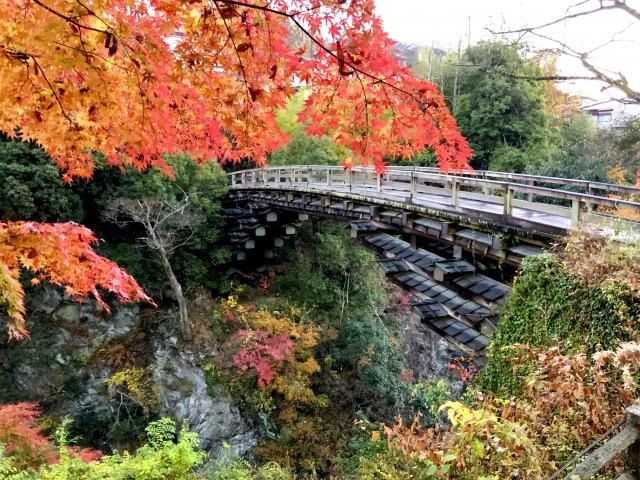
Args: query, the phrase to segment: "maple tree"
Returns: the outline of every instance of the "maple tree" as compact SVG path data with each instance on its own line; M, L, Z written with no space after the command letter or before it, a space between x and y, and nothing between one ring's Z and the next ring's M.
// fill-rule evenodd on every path
M242 372L252 369L254 369L257 375L257 380L259 388L264 388L274 379L275 375L273 369L274 365L282 363L291 352L292 348L292 343L287 334L270 335L264 331L240 330L236 335L237 339L243 343L243 347L234 355L233 361L235 366Z
M132 2L123 0L7 0L0 23L0 86L1 130L38 142L65 172L66 178L90 176L94 167L91 151L102 151L110 165L167 168L162 155L181 151L201 160L237 161L248 157L263 166L267 154L287 142L288 136L276 125L275 110L284 106L294 93L296 84L306 84L312 92L300 116L309 122L308 133L331 135L337 143L349 147L356 156L381 168L384 155L407 157L427 147L434 149L443 168L465 168L470 152L435 85L416 78L391 56L393 43L383 31L380 19L373 14L373 0L291 0L255 1L217 0ZM315 47L312 55L288 42L291 25L302 31Z
M268 153L285 144L289 137L277 125L275 112L289 101L299 85L305 85L312 92L299 116L311 134L327 134L338 144L348 147L362 163L371 162L382 172L384 156L407 157L428 147L435 152L442 169L467 168L470 151L436 86L416 78L391 56L393 43L383 31L380 19L373 14L373 0L209 0L132 2L127 0L6 0L0 20L0 130L11 137L40 144L62 170L64 181L91 177L95 166L94 151L103 153L109 166L142 170L153 167L172 173L163 155L182 151L200 162L215 158L222 163L249 159L264 166ZM18 267L34 264L45 278L68 286L73 293L97 295L96 284L107 285L122 301L146 298L137 285L114 265L94 255L86 246L93 241L89 233L72 227L6 223L2 227L1 267L2 299L9 305L12 337L24 337L22 290L17 282ZM43 238L50 251L14 251L8 232L18 232L18 240ZM296 47L288 35L294 26L315 48ZM67 246L55 242L55 235L66 235ZM86 268L88 258L99 266L95 271ZM73 254L63 252L77 238ZM67 273L60 269L64 257ZM86 271L87 278L76 277Z
M43 462L52 463L56 462L60 453L44 434L37 422L42 410L35 404L27 402L20 403L0 405L0 446L5 447L5 452L10 458L12 465L23 471L34 470ZM100 451L75 446L71 447L64 446L65 454L70 454L84 462L88 462L100 459L102 455Z
M45 280L52 284L64 286L67 294L80 300L92 295L100 307L109 312L109 308L98 291L98 287L114 294L117 299L124 302L139 301L152 302L133 278L109 260L98 255L90 246L98 241L89 229L71 222L60 224L47 224L32 222L0 222L0 303L6 304L9 317L8 328L10 338L20 339L28 336L24 316L24 291L19 279L21 267L30 271L36 276L31 281L33 285Z

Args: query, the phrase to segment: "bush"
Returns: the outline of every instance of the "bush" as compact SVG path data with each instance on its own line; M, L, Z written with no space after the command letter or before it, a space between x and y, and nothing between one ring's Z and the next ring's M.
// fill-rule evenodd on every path
M0 133L0 177L3 183L0 192L0 220L31 220L45 222L74 221L79 222L83 219L83 210L80 198L69 186L64 185L60 172L53 162L38 146L34 144L8 140Z
M57 434L60 442L60 463L46 466L40 472L40 480L184 480L195 477L194 469L204 461L207 454L198 450L199 439L196 433L189 432L185 425L175 441L177 427L171 419L162 419L150 424L147 428L149 443L140 447L133 455L126 452L103 457L100 461L86 463L77 457L66 454L66 435L63 430Z
M506 360L515 344L523 344L534 347L562 346L567 352L586 351L590 353L603 349L615 348L622 341L630 339L630 333L627 327L636 316L638 310L627 287L621 285L602 288L587 284L563 267L556 256L548 254L528 258L523 261L521 274L515 281L511 292L504 305L504 310L489 349L488 364L479 376L480 386L502 396L508 397L518 393L529 368L526 363L519 366L519 371L513 371Z

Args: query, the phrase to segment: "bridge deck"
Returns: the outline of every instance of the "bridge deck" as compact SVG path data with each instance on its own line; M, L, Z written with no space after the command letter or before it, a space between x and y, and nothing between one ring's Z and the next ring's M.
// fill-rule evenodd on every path
M450 193L443 192L442 194L432 193L417 193L411 196L409 192L392 188L385 188L379 193L375 187L367 185L356 186L350 191L349 186L343 185L329 185L317 183L310 183L308 188L327 193L336 192L353 193L382 200L391 199L395 201L448 211L456 211L452 207L452 197ZM564 229L569 229L571 225L571 217L535 210L535 204L532 203L531 208L513 207L511 215L513 218L520 219L527 222ZM497 215L503 215L503 205L492 201L468 198L461 196L458 201L459 209L466 211L476 211L480 213L491 213Z

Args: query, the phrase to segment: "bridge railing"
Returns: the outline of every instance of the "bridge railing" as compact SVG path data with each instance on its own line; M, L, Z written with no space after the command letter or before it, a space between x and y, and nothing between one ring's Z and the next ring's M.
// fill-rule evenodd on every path
M515 207L567 217L573 227L588 217L600 216L617 217L617 209L624 208L640 213L640 202L633 200L637 194L640 199L640 188L549 177L539 177L497 172L452 172L447 173L424 167L390 167L380 176L370 167L355 167L348 171L339 166L313 165L304 165L245 170L229 174L233 188L294 188L326 192L334 190L387 198L400 197L405 201L413 202L415 196L422 194L439 195L450 207L459 208L461 199L474 200L502 206L502 212L505 217L511 217ZM561 189L568 186L583 186L589 194ZM606 195L626 194L630 199L612 198ZM556 204L560 201L564 202L566 206ZM605 194L595 194L596 190Z
M541 176L525 174L479 170L467 171L469 170L455 170L448 173L453 175L478 178L501 181L507 181L510 183L520 183L533 186L548 185L557 185L559 189L568 186L575 187L579 187L582 191L579 193L594 194L597 192L604 192L608 194L629 195L640 195L640 187L614 184L608 183L558 177ZM390 170L411 170L436 173L440 171L434 167L424 167L392 166Z
M549 480L557 479L579 461L574 469L564 476L562 480L586 480L592 478L621 455L625 455L624 464L627 472L620 475L617 480L635 479L640 470L640 406L634 405L627 408L624 422L612 429L620 431L609 439L609 434L605 434L602 438L595 442L553 475Z

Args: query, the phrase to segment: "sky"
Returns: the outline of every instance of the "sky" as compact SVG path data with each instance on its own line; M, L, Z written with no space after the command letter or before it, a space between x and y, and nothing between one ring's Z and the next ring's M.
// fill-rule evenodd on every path
M442 48L456 50L460 39L464 48L469 42L491 39L492 35L488 30L509 30L543 24L563 16L567 11L575 12L582 8L592 8L597 4L596 0L589 0L581 7L570 9L580 0L375 0L377 14L382 18L387 32L397 41L422 45L432 45ZM598 66L614 72L621 72L628 78L631 85L640 89L640 22L624 12L611 10L590 16L566 21L544 30L546 34L562 41L577 50L590 50L607 43L590 56ZM617 92L601 92L601 85L594 82L575 81L562 83L562 88L573 93L579 93L603 100L616 96ZM560 74L588 74L576 60L565 58L559 62ZM534 48L541 48L549 46L544 40L527 37ZM626 0L629 5L640 10L640 0Z

